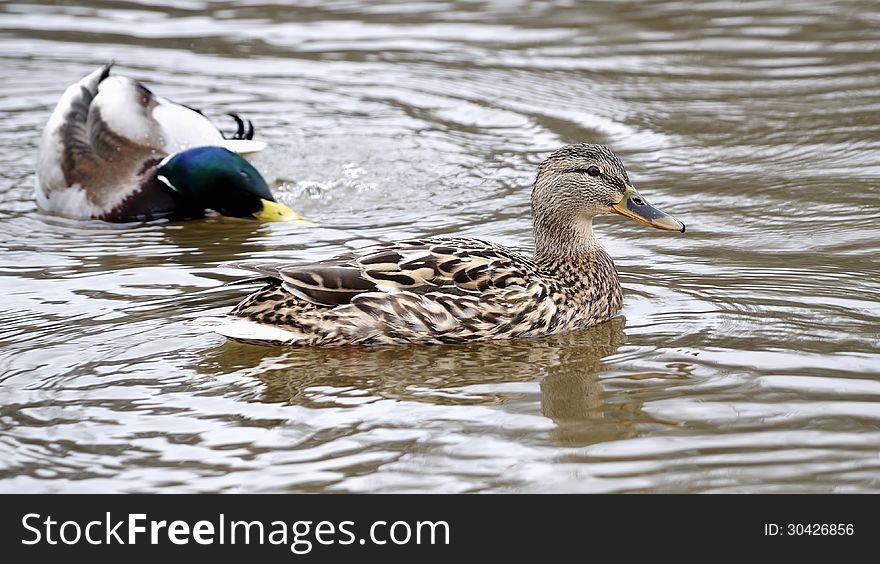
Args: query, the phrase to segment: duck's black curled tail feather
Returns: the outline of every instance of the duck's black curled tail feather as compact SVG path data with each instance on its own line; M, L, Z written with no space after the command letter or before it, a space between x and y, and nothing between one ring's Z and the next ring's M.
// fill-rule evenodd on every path
M227 137L224 133L224 137L228 139L237 139L252 140L254 135L254 130L253 123L248 119L242 119L237 113L229 113L228 115L234 119L237 125L237 130L231 137Z

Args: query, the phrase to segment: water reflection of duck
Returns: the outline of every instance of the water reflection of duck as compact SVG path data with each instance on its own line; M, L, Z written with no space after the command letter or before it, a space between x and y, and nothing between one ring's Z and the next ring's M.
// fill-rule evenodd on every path
M625 395L618 401L611 401L599 377L604 369L602 360L613 353L625 342L624 318L619 317L585 330L555 337L560 347L557 364L547 370L547 374L541 383L541 408L543 415L553 420L556 426L553 432L554 440L566 446L580 446L636 436L633 413L639 412L640 404Z
M521 392L506 391L502 385L515 382L530 382L540 379L540 411L557 424L552 434L560 442L581 444L631 435L634 431L628 417L620 417L622 404L632 411L631 401L609 403L598 376L603 370L602 359L616 352L625 341L623 317L618 317L607 322L585 329L544 339L522 339L451 346L423 347L379 347L271 349L228 342L202 353L195 370L213 375L233 373L257 378L265 386L256 401L270 403L285 403L319 409L349 405L354 398L370 401L388 399L448 405L501 404L536 401Z
M618 213L661 229L684 231L684 225L644 201L630 183L622 163L609 149L598 145L579 144L561 148L544 161L539 168L532 195L536 252L534 258L490 242L461 238L413 240L364 248L312 264L268 263L243 263L238 266L258 273L267 286L245 299L225 317L202 318L196 322L228 337L240 340L273 344L312 345L419 343L460 343L488 339L543 336L585 327L610 319L621 309L621 294L618 275L609 255L599 246L593 234L592 219L597 214Z
M248 161L234 151L246 153L261 149L265 144L251 139L253 126L245 128L240 118L237 137L229 140L200 112L157 96L137 81L123 76L110 76L111 65L104 65L68 88L57 105L44 130L39 149L35 195L39 207L48 212L78 219L97 219L116 222L141 221L162 218L186 219L204 216L207 208L228 216L279 220L302 219L285 205L276 202L262 176Z

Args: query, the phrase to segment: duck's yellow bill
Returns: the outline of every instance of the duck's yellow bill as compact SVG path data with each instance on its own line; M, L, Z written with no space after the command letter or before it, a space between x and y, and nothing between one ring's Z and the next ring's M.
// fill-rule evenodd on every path
M674 231L685 232L686 228L684 224L661 210L651 205L643 199L633 186L627 185L623 199L618 203L611 206L611 211L630 218L659 229Z
M299 225L306 226L315 226L316 224L306 219L282 203L270 201L265 199L260 199L263 207L260 211L253 214L256 218L266 221L274 221L295 222Z

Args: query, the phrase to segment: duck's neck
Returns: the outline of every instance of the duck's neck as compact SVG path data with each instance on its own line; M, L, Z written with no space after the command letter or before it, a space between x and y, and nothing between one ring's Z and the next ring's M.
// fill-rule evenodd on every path
M535 222L536 262L539 269L552 280L556 289L564 298L559 305L564 319L574 327L590 325L612 318L621 309L622 293L618 275L612 259L601 247L593 234L592 217L582 216L571 222Z
M560 218L536 218L534 227L535 245L535 259L539 264L546 265L565 263L576 263L589 260L597 254L604 252L595 237L592 226L592 216L581 215L576 217Z

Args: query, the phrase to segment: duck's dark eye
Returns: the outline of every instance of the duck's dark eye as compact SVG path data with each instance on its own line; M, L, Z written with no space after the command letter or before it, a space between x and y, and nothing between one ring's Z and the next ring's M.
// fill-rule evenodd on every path
M581 168L571 169L564 172L580 174L588 174L591 176L599 176L601 173L600 169L596 166L591 166L585 169Z

